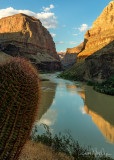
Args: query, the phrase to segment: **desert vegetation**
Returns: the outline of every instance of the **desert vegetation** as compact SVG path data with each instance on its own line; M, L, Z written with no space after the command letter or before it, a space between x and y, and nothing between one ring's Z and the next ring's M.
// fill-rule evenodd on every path
M48 150L49 152L53 153L53 156L57 157L54 159L64 160L62 159L67 160L67 159L70 160L113 160L108 154L103 151L97 153L93 150L91 146L86 147L82 146L76 141L75 141L71 135L69 130L64 133L59 132L58 134L53 135L50 128L46 125L45 124L41 124L44 128L44 132L41 134L39 134L38 128L36 125L33 130L30 138L32 142L30 143L35 143L36 146L40 146L41 144L41 149L44 145L44 149L43 151L41 150L41 152L46 152L45 154L43 153L42 155L45 155L45 157L47 152L47 160L49 159L47 151ZM25 156L26 156L23 150L22 157ZM46 151L46 147L48 147L48 148ZM26 149L27 151L27 146ZM22 160L24 159L19 159ZM24 160L26 160L25 158ZM31 158L30 160L32 160ZM37 148L36 149L37 151ZM38 155L37 156L38 158Z
M92 85L94 90L98 91L98 92L110 95L114 95L114 76L111 77L107 80L101 83L96 82L98 83L92 82L91 81L87 83L89 84L87 85Z

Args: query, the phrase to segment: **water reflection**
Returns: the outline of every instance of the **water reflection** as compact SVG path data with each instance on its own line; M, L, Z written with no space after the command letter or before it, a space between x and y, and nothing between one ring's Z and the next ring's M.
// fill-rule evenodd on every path
M114 143L114 126L112 126L109 122L104 119L102 118L104 117L102 117L91 110L90 111L86 105L84 108L87 114L89 114L91 116L93 121L100 130L102 133L105 138L106 136L107 141L110 143Z
M41 100L39 109L37 119L38 120L42 119L41 118L44 114L44 113L48 112L47 111L50 107L53 102L54 104L54 101L52 100L54 100L56 88L57 84L55 83L50 82L52 81L43 81L41 84L42 88L41 86ZM47 126L49 123L48 121L48 123Z
M92 87L88 86L86 86L85 95L85 103L89 109L90 109L98 114L102 117L112 125L114 126L114 98L113 96L109 96L104 94L99 93L93 90Z
M85 106L84 105L84 110L85 110L87 114L91 116L93 121L100 130L104 137L106 137L107 141L111 143L114 143L114 97L102 94L99 93L93 90L92 87L88 86L86 86L85 93L85 97L84 94L83 96L84 92L81 94L79 95L83 98Z
M81 89L83 90L81 91L82 90L78 91L79 86L78 88L75 84L66 84L66 86L67 90L71 92L76 93L83 99L84 103L84 108L82 105L80 108L81 113L83 114L87 114L91 116L92 118L92 120L100 130L103 135L109 143L114 143L114 97L102 94L95 91L89 86L85 86L85 90Z
M114 143L114 97L102 94L95 91L90 86L86 86L86 85L82 83L78 83L56 78L56 74L47 74L45 78L47 78L51 80L46 82L42 82L42 98L38 116L38 124L43 123L49 125L54 134L59 132L59 131L63 132L66 128L70 130L72 135L75 139L76 140L78 140L80 144L85 145L90 145L99 149L104 148L106 151L114 156L114 145L110 143ZM108 144L107 141L109 142Z
M56 109L51 109L47 111L46 114L43 115L39 122L39 124L45 124L49 126L54 125L55 122L57 118L57 113Z
M92 89L93 88L89 86L85 86L85 90L83 85L81 86L78 85L74 83L64 83L58 82L60 83L53 83L52 81L48 81L46 82L42 82L42 96L41 103L38 116L39 123L43 123L49 125L54 125L55 122L57 117L57 113L56 109L53 109L48 110L53 103L54 105L55 101L56 100L54 100L57 87L62 88L62 87L67 89L67 91L74 94L78 94L83 100L84 102L84 106L80 106L80 108L79 108L82 114L87 114L91 116L92 118L92 120L100 130L104 137L106 137L107 141L111 143L114 143L114 106L113 108L114 102L114 98L111 96L105 95L97 92ZM60 97L62 93L59 93L59 95Z

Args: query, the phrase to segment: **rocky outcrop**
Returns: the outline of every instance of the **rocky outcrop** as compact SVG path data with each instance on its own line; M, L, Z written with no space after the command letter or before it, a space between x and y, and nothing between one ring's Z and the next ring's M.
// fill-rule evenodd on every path
M26 14L19 14L15 15L0 19L0 46L2 50L3 51L13 56L22 56L28 58L39 67L41 68L39 69L50 69L51 67L51 70L56 69L60 69L61 67L59 57L56 52L55 45L52 38L50 34L47 30L48 29L44 28L39 20L33 17L25 15Z
M85 49L79 54L77 58L80 59L84 59L95 52L99 50L105 46L109 43L114 40L114 1L111 1L107 7L105 8L101 14L93 24L93 27L89 30L86 32L85 37L84 43Z
M67 48L66 53L63 58L62 61L63 66L65 67L69 67L76 63L77 57L78 54L83 50L84 46L84 42L81 43L81 44L73 48Z
M67 52L57 52L57 53L59 56L59 57L61 61L64 57L66 53Z
M70 53L68 54L73 53L79 53L83 50L84 46L84 42L83 42L77 46L73 48L67 48L66 53Z
M85 80L101 82L108 79L110 77L114 75L114 41L112 41L112 42L100 50L89 56L85 59L85 63L86 69L85 68L84 78Z
M62 63L65 68L67 68L71 66L76 63L77 55L77 53L69 53L71 54L68 53L67 52L62 60Z
M0 64L1 64L8 60L11 56L5 53L0 50Z

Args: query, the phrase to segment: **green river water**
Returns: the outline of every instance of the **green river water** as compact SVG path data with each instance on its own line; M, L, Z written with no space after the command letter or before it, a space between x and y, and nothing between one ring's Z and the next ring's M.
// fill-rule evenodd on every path
M96 153L100 154L102 151L106 151L110 156L114 157L114 97L112 96L107 95L99 93L93 90L91 86L87 86L86 84L79 82L70 81L58 78L57 77L58 72L54 74L43 74L43 77L50 79L50 81L45 81L41 82L42 90L42 97L40 106L39 110L38 119L37 123L38 125L42 123L47 125L50 127L53 134L60 132L64 132L66 130L70 130L71 132L72 137L76 140L83 146L91 146L95 152Z

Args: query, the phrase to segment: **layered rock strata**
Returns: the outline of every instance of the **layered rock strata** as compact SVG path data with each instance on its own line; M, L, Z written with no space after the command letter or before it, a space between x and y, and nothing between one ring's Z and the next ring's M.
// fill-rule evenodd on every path
M107 45L103 48L100 50L89 56L85 59L85 64L86 68L84 74L84 78L85 80L101 82L106 80L110 77L114 75L114 41L111 42L111 43Z
M87 80L101 82L108 79L110 77L114 75L114 1L113 1L109 3L109 4L103 11L101 14L93 24L93 27L89 30L86 32L85 36L84 45L84 49L78 54L77 59L77 63L74 64L71 68L67 70L63 73L62 77L75 80Z
M81 43L81 44L73 48L67 48L66 53L63 58L62 61L63 66L65 67L69 67L76 63L77 57L78 54L83 50L84 46L84 42Z
M64 57L66 53L67 52L57 52L57 53L59 56L59 57L61 61Z
M77 46L73 48L67 48L66 53L70 53L68 54L73 53L79 53L83 50L84 46L84 42L83 42Z
M111 1L108 6L104 9L100 16L99 16L93 24L93 27L89 30L86 32L84 41L84 45L85 47L83 51L79 54L77 58L79 59L83 59L87 57L95 52L99 50L108 44L112 41L114 40L114 1Z
M48 67L51 66L50 68L53 69L60 69L61 67L59 57L56 52L55 45L51 36L47 29L43 27L40 21L40 20L37 19L33 17L25 15L26 14L19 14L15 15L7 17L0 19L0 46L2 50L3 51L13 56L20 56L28 58L38 66L42 69L42 68L49 69Z

